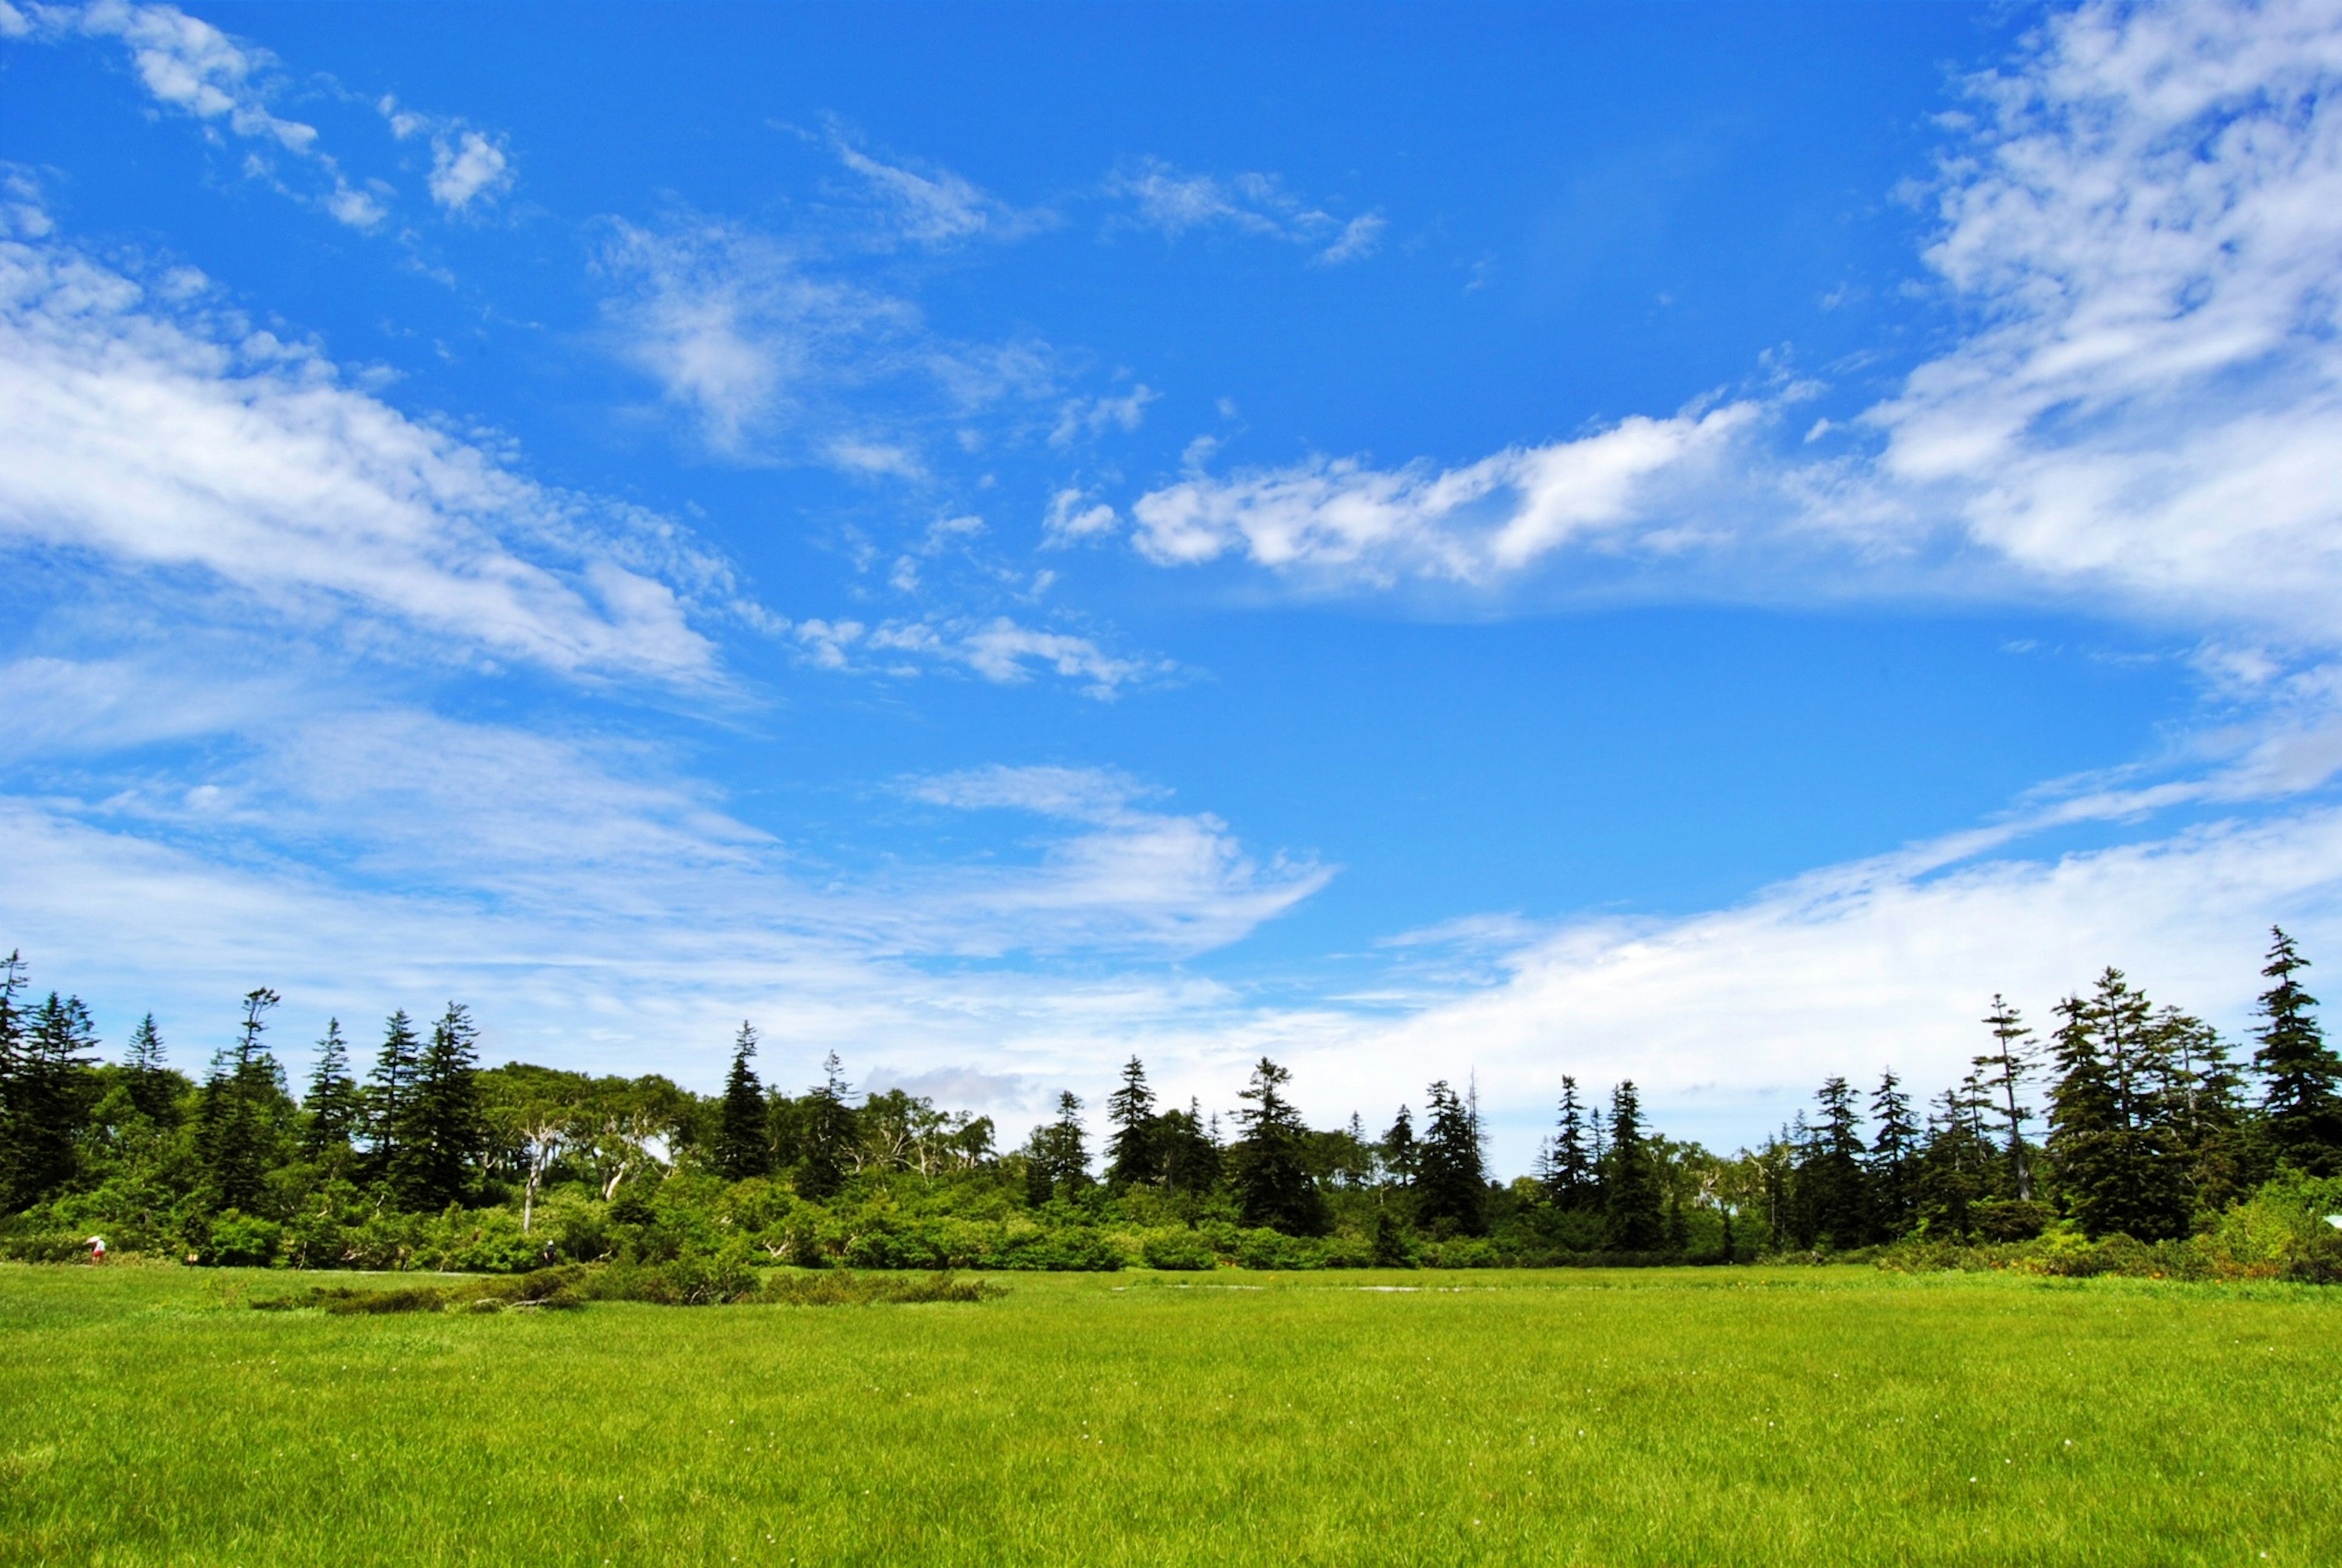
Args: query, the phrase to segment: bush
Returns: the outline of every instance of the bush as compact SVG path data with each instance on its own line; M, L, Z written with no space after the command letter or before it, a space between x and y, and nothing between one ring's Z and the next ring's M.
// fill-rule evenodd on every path
M620 1262L592 1273L586 1283L585 1294L591 1300L646 1302L660 1304L694 1306L729 1303L754 1298L761 1284L743 1245L712 1253L688 1253L658 1263Z
M1141 1243L1141 1255L1146 1266L1158 1270L1187 1272L1207 1270L1214 1267L1216 1260L1212 1249L1202 1236L1193 1230L1183 1229L1148 1233Z
M2055 1221L2055 1212L2047 1204L2036 1201L1987 1201L1974 1204L1969 1211L1972 1228L1978 1238L1987 1243L2014 1243L2030 1241L2043 1234Z
M976 1302L1006 1293L1006 1288L980 1280L961 1280L946 1270L918 1278L852 1273L848 1272L777 1274L766 1283L763 1299L782 1304L822 1305L956 1302Z
M207 1266L264 1267L276 1262L285 1226L275 1222L246 1215L230 1208L213 1217L206 1240L197 1248L190 1260Z

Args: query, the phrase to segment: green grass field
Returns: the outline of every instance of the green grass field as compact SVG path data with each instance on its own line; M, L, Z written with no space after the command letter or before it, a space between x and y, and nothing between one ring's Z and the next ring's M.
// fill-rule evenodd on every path
M2342 1557L2342 1291L1885 1275L1857 1270L1415 1274L1006 1276L1012 1293L980 1304L676 1309L606 1303L569 1313L350 1317L250 1312L244 1302L301 1283L284 1274L0 1265L0 1563L205 1564L896 1563L2330 1563Z

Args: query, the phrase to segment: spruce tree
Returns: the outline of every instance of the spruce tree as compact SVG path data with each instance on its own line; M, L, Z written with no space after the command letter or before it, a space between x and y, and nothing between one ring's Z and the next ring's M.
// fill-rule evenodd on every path
M421 1045L408 1014L402 1007L386 1019L385 1038L364 1094L365 1124L368 1145L367 1169L374 1179L391 1184L395 1170L400 1168L402 1142L419 1066Z
M244 1014L235 1044L216 1054L201 1095L198 1144L217 1208L253 1212L261 1206L273 1155L275 1102L282 1097L281 1069L260 1043L266 1027L265 1014L282 1000L272 989L258 986L244 997Z
M1871 1221L1876 1239L1897 1239L1910 1231L1916 1218L1916 1188L1918 1130L1912 1118L1910 1102L1892 1071L1886 1072L1871 1103L1871 1117L1876 1129L1867 1160L1868 1183L1872 1200Z
M2035 1066L2037 1052L2032 1030L2026 1026L2018 1011L1997 993L1992 999L1992 1009L1983 1022L1993 1031L1995 1051L1973 1059L1976 1069L1984 1074L1995 1094L1995 1110L2003 1122L2011 1193L2019 1201L2030 1202L2034 1195L2030 1154L2024 1134L2024 1124L2034 1118L2031 1108L2019 1104L2020 1085Z
M5 1175L7 1206L20 1209L43 1199L72 1181L79 1165L80 1136L94 1094L90 1068L96 1042L87 1010L77 996L63 997L54 991L17 1025L13 1067L7 1081L8 1165Z
M1919 1156L1915 1192L1921 1227L1927 1236L1962 1242L1974 1234L1973 1209L1987 1194L1989 1169L1997 1155L1978 1132L1979 1114L1972 1094L1978 1080L1972 1076L1963 1087L1947 1089L1932 1105L1926 1139Z
M2342 1063L2327 1045L2315 1010L2317 1003L2294 977L2309 964L2288 934L2275 927L2264 975L2277 983L2258 999L2262 1026L2255 1033L2259 1044L2252 1061L2263 1082L2262 1110L2268 1138L2278 1161L2312 1175L2331 1175L2342 1169Z
M2058 1008L2064 1019L2052 1047L2058 1076L2052 1092L2051 1152L2067 1206L2091 1237L2121 1232L2145 1241L2186 1234L2189 1217L2183 1172L2169 1145L2167 1067L2145 995L2131 988L2120 971L2109 967L2088 1002L2070 997Z
M1590 1206L1594 1194L1594 1160L1575 1078L1565 1074L1556 1128L1551 1143L1545 1184L1547 1199L1558 1208L1576 1212Z
M1411 1186L1416 1179L1419 1164L1419 1145L1415 1134L1410 1109L1404 1103L1398 1109L1393 1124L1381 1139L1378 1151L1380 1162L1391 1183L1401 1187Z
M306 1117L301 1143L305 1155L313 1160L334 1162L348 1157L352 1139L361 1129L364 1108L362 1093L351 1074L347 1050L336 1019L330 1019L326 1034L317 1044L317 1057L302 1106Z
M1296 1109L1284 1097L1283 1089L1290 1081L1290 1072L1265 1057L1256 1064L1251 1080L1239 1095L1250 1104L1238 1114L1244 1132L1229 1152L1228 1170L1244 1225L1268 1226L1293 1235L1322 1234L1329 1221L1326 1203L1305 1161L1307 1130Z
M763 1085L749 1063L756 1052L758 1034L753 1024L744 1020L736 1036L735 1048L722 1099L715 1159L716 1170L726 1180L736 1182L770 1174L772 1162L772 1141L768 1107Z
M1060 1091L1057 1121L1035 1129L1027 1147L1027 1201L1036 1208L1056 1197L1076 1197L1089 1183L1089 1163L1085 1128L1080 1117L1083 1102L1070 1091Z
M1153 1124L1150 1139L1165 1191L1173 1193L1204 1193L1217 1184L1221 1172L1221 1149L1208 1132L1198 1103L1194 1098L1186 1111L1173 1110L1163 1113Z
M451 1002L420 1055L403 1129L393 1183L403 1203L412 1210L433 1211L463 1202L472 1194L477 1164L487 1145L487 1128L477 1081L476 1029L462 1004Z
M1158 1180L1161 1164L1156 1152L1156 1101L1139 1058L1134 1054L1126 1064L1118 1085L1106 1102L1108 1121L1115 1130L1108 1139L1106 1184L1116 1193Z
M2232 1059L2232 1048L2210 1025L2169 1005L2158 1012L2153 1024L2159 1054L2169 1064L2172 1074L2169 1114L2191 1207L2199 1214L2215 1214L2246 1195L2260 1177L2260 1160L2243 1102L2243 1077Z
M1847 1250L1865 1245L1871 1238L1871 1203L1865 1167L1866 1150L1851 1089L1843 1076L1828 1077L1816 1097L1820 1115L1811 1152L1800 1166L1799 1181L1809 1192L1817 1238L1836 1250Z
M128 1092L134 1107L154 1124L164 1127L175 1123L178 1114L177 1086L166 1063L166 1054L152 1012L145 1014L132 1034L125 1052L125 1065L128 1073Z
M843 1076L840 1060L834 1051L825 1056L823 1082L811 1089L799 1105L799 1126L803 1154L793 1181L799 1194L817 1201L830 1198L843 1186L852 1162L856 1130L849 1086Z
M1484 1233L1486 1185L1477 1118L1444 1079L1433 1084L1427 1092L1428 1117L1419 1152L1415 1188L1419 1223L1466 1235Z
M1636 1089L1630 1080L1622 1082L1614 1091L1608 1125L1608 1147L1605 1171L1607 1244L1615 1250L1636 1253L1656 1252L1664 1244L1665 1226L1659 1174L1644 1131Z

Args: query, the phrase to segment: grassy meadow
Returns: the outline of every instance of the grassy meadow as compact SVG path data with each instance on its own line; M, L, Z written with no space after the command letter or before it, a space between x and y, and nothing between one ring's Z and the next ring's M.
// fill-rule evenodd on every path
M0 1265L0 1564L1116 1563L2333 1563L2342 1524L2342 1291L1807 1269L1539 1273L1004 1276L1010 1293L976 1304L672 1308L611 1303L567 1313L351 1316L248 1310L295 1284L284 1273Z

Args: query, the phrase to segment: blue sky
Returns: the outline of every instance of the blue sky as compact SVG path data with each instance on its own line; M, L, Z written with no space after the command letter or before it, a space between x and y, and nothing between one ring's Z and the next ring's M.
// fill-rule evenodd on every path
M42 982L82 990L113 1041L151 1006L184 1065L208 1055L250 984L284 990L283 1044L463 995L502 1054L715 1084L734 1024L754 1017L785 1084L836 1048L861 1082L906 1084L1023 1125L1061 1084L1095 1097L1125 1055L1220 1108L1263 1050L1288 1062L1312 1115L1382 1122L1433 1076L1476 1077L1505 1165L1525 1164L1561 1076L1637 1079L1669 1130L1729 1145L1779 1122L1827 1072L1957 1077L1995 990L2039 1016L2105 964L2237 1029L2272 920L2323 955L2342 935L2336 592L2342 584L2342 7L2264 6L1025 7L49 6L0 4L0 546L8 565L0 908Z

